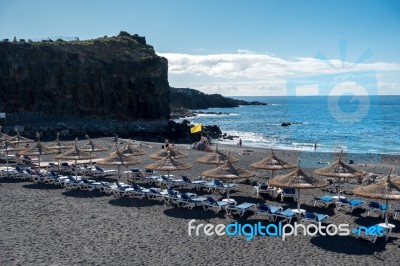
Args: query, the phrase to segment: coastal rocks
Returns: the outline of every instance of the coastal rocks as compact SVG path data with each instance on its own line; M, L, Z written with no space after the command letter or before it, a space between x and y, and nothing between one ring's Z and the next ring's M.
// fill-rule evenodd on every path
M248 102L225 97L219 94L206 94L196 90L187 88L174 88L170 87L170 103L171 109L183 108L188 109L197 109L218 108L222 108L237 107L241 105L267 105L266 103L256 102Z
M290 126L292 124L289 122L284 122L280 125L285 127L287 126Z
M233 140L239 138L239 136L229 135L226 133L225 133L218 138L223 141L224 140Z
M104 118L116 119L128 121L135 119L168 119L170 110L169 105L168 63L166 59L156 55L152 46L147 45L144 37L121 32L119 36L80 41L64 41L23 43L19 42L0 42L0 104L2 112L38 112L81 117ZM110 132L102 128L96 129L92 127L88 130Z
M189 124L191 123L187 120L183 120L180 124L172 120L170 120L167 126L164 134L164 138L176 143L190 143L192 142L190 134L190 129Z
M222 133L221 129L216 125L206 125L208 126L204 126L203 130L206 136L211 137L209 138L217 139L221 137Z
M171 110L171 119L185 118L192 117L199 115L199 114L204 115L228 115L231 113L223 112L215 112L195 111L182 108L178 108L178 109Z
M16 127L22 135L29 138L34 139L37 131L44 140L54 140L58 131L61 137L73 139L76 137L82 137L87 134L93 137L100 137L117 135L124 138L133 137L142 140L148 140L157 137L163 138L163 134L167 126L167 121L163 119L155 120L151 120L123 121L108 119L84 118L78 119L72 116L63 116L51 115L43 113L12 113L7 115L7 126L3 127L4 133L11 135L15 134ZM23 124L24 131L21 130Z

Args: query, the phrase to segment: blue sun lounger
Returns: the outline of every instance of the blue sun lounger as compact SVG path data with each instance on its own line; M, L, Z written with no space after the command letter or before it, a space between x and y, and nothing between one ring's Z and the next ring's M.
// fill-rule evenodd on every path
M335 202L333 197L329 195L325 195L319 198L317 197L314 198L314 205L315 207L317 203L319 203L323 204L326 209L329 205L336 203Z
M200 188L205 187L205 186L207 182L203 180L194 180L192 181L189 177L185 176L182 176L182 180L184 181L183 186L190 189L191 188L197 188L195 189L200 190Z
M364 206L365 202L365 201L360 200L356 199L349 200L341 198L336 202L336 206L338 210L343 206L347 206L349 209L350 213L352 213L355 208L360 208Z
M291 208L290 210L289 208L283 211L279 212L278 212L273 215L276 217L278 217L284 219L281 221L288 223L290 223L293 217L294 218L296 215L297 214L293 212Z
M256 204L252 203L248 203L246 202L241 204L234 206L236 205L228 205L226 209L226 213L230 215L232 215L236 213L240 215L241 216L243 216L245 213L246 212L250 210L256 206Z
M179 208L187 208L190 210L197 206L202 206L205 201L206 203L207 199L206 197L197 197L197 195L193 193L185 193L180 195L182 196L174 202Z
M136 184L133 184L132 187L133 189L130 194L129 197L133 198L137 198L141 199L148 196L149 193L151 192L150 189L143 188Z
M219 179L215 179L215 180L211 182L207 182L205 185L205 187L207 187L209 191L210 192L214 192L218 190L223 191L229 190L237 186L237 184L231 183L224 183L220 180Z
M307 212L303 214L305 215L304 216L301 220L301 222L305 222L320 223L327 223L329 218L329 216L324 214L312 213Z
M355 238L359 238L362 235L366 237L366 238L370 238L372 243L375 243L379 236L380 237L385 237L386 240L388 240L389 235L391 231L391 229L388 230L382 227L378 224L377 224L367 227L361 226L357 228L352 230L352 234L353 234Z
M224 201L218 201L216 200L212 197L207 197L207 201L203 202L203 209L206 211L210 210L210 209L217 213L228 206L229 205L228 202Z
M164 199L168 194L168 192L164 190L163 191L159 188L152 188L154 187L148 189L151 191L148 193L147 194L148 199L160 201L160 202L164 200Z
M293 198L294 202L296 199L296 190L292 188L284 188L281 194L281 202L283 202L285 198Z
M255 211L254 215L262 216L263 217L267 217L268 220L274 222L276 217L275 216L276 213L283 211L283 208L279 206L270 206L263 204L259 204L257 207L259 208Z
M367 214L369 216L371 212L377 213L378 214L383 218L388 207L387 205L382 203L382 204L378 202L372 201L371 200L366 208Z

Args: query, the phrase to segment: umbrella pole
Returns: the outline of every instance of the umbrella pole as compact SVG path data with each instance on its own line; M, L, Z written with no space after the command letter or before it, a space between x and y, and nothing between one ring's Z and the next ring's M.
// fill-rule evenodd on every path
M340 200L340 176L338 179L338 200Z
M75 159L75 178L77 181L77 159Z
M119 182L120 180L120 166L118 163L117 167L118 171L118 178L117 176Z
M297 209L300 210L300 199L299 201L300 197L300 189L297 189Z
M41 168L40 165L40 153L39 153L38 157L38 161L39 173L41 171L40 168Z
M385 223L387 227L388 225L388 206L389 208L388 203L388 199L386 199L386 203L385 218Z
M9 168L8 153L8 145L6 142L6 158L7 172L7 178L9 178Z

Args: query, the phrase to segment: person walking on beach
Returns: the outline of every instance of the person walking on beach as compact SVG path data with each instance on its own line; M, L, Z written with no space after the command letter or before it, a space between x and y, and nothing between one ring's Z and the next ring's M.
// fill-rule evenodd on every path
M314 151L316 151L317 147L317 143L315 143L314 146Z
M167 139L165 139L165 148L167 149L169 145L169 140Z
M243 146L242 145L242 139L240 137L239 142L239 147Z

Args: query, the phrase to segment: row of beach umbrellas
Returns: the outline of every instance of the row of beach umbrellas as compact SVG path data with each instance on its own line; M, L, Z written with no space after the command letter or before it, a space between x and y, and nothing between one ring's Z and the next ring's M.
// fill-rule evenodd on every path
M297 208L300 209L300 190L305 189L314 189L324 187L328 185L328 181L311 175L306 173L295 164L287 163L276 156L273 150L271 150L271 156L250 165L252 168L268 170L272 171L273 175L275 171L283 170L296 169L287 174L274 177L270 180L268 185L283 188L292 188L297 189ZM93 142L87 135L89 142L82 146L78 147L76 143L72 144L61 144L58 134L57 138L52 145L46 146L41 143L39 138L35 146L22 151L21 154L27 155L38 156L38 162L40 167L40 155L60 153L62 149L71 148L70 150L55 157L58 159L79 160L96 158L92 153L109 150L107 148L96 145ZM238 159L220 152L217 146L216 150L196 160L201 163L221 165L212 170L204 171L202 175L208 177L220 179L224 181L229 180L248 178L255 176L253 172L234 167L233 163L238 161ZM369 198L379 199L387 201L392 200L400 200L400 177L391 178L392 170L390 170L389 174L379 182L368 186L360 187L354 190L354 194ZM149 156L157 161L144 167L148 169L168 172L168 176L171 171L183 170L191 168L192 164L177 160L188 156L186 153L169 148L163 149ZM129 141L127 146L121 149L116 146L116 151L110 154L107 158L99 160L96 164L103 165L116 165L118 168L118 179L120 176L120 166L127 166L141 163L135 156L145 155L145 151L134 148L132 148ZM331 177L339 180L338 197L340 197L340 184L341 179L357 178L364 176L366 172L355 168L343 162L340 154L339 159L332 163L327 168L316 169L313 173L319 176ZM19 151L21 148L13 143L20 143L33 141L19 136L11 137L1 133L0 139L3 143L0 149L4 149L8 151ZM385 222L387 225L387 212L385 215Z

